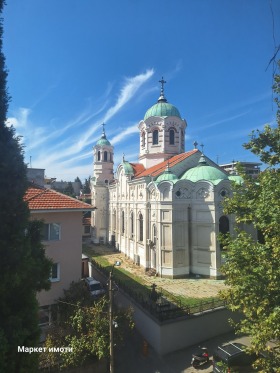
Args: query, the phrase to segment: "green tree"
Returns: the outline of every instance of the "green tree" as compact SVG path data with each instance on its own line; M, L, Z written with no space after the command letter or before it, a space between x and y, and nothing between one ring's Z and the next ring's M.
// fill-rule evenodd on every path
M69 196L74 198L76 197L75 194L73 187L72 182L68 182L67 185L62 192L63 193Z
M59 322L53 327L48 336L46 342L46 347L67 347L72 348L72 352L53 353L48 351L42 358L41 364L50 367L58 365L62 368L73 366L77 367L95 359L105 358L109 356L109 329L108 306L108 301L105 296L98 300L93 300L82 281L78 283L72 283L69 290L65 291L64 297L59 299L57 303L59 308ZM114 320L118 326L115 330L115 335L114 340L116 344L120 345L124 338L125 333L133 326L131 310L125 311L116 311L114 314Z
M252 134L251 139L244 147L260 157L268 166L255 180L249 178L244 175L244 186L234 185L232 198L226 200L224 205L225 213L235 215L237 224L235 235L225 237L223 241L227 254L227 260L222 270L226 277L226 282L229 287L222 295L227 302L230 309L236 311L241 311L244 317L240 323L236 325L239 332L246 333L252 337L252 344L251 351L259 353L266 350L267 358L257 360L257 366L263 372L280 372L280 290L280 234L280 171L279 167L280 161L280 130L279 101L276 97L276 102L278 106L276 126L266 125L263 131L257 131ZM257 240L243 230L243 224L252 224L258 234ZM276 74L274 89L278 95L280 91L280 77ZM271 341L276 342L276 348L272 349L267 345Z
M35 354L18 353L18 346L36 346L40 333L38 326L38 305L36 299L36 292L49 287L50 262L46 260L44 250L41 244L41 222L29 222L30 216L27 203L23 201L28 185L21 143L15 135L14 129L6 125L9 98L6 87L7 73L3 51L3 22L1 18L0 25L0 259L0 372L37 372L37 358ZM0 13L3 11L4 1L0 0Z
M89 194L91 193L90 184L90 177L88 177L87 179L86 177L83 187L83 194Z

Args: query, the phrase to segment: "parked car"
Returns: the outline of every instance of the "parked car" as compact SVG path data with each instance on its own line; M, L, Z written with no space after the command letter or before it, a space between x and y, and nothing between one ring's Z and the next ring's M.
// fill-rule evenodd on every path
M105 291L102 284L98 281L92 277L88 277L85 279L85 283L88 289L93 297L97 297L102 295L106 292Z
M257 359L257 355L250 355L245 352L246 346L240 343L230 343L220 346L218 346L213 356L213 372L217 373L230 372L237 372L242 373L242 372L246 373L257 372L252 366L253 362Z

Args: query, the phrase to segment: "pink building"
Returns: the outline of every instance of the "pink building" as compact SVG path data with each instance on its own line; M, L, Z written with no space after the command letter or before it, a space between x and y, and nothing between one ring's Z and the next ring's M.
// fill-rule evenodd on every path
M41 324L47 324L50 322L49 315L50 306L61 296L63 296L63 290L68 288L72 281L77 281L81 279L82 249L83 221L83 213L94 209L91 205L57 192L51 189L47 189L41 186L33 185L26 192L25 199L28 203L31 214L31 219L44 220L43 238L43 242L46 252L46 256L52 259L53 263L50 279L52 283L50 291L41 291L37 296L38 301L41 308L41 315L42 317Z

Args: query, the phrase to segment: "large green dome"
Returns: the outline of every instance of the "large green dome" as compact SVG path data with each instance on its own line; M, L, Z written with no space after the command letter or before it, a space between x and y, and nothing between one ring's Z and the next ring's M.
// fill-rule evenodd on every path
M193 182L204 180L212 182L215 186L217 184L222 180L228 180L228 176L225 173L218 169L212 166L208 165L203 155L202 155L198 163L198 166L192 168L186 171L181 178L182 179L189 180Z
M158 102L150 108L147 111L144 117L144 121L145 120L150 117L155 116L165 117L170 116L175 116L181 118L181 116L179 110L173 105L167 102Z
M181 116L179 110L173 105L167 102L167 99L165 98L163 84L166 83L163 79L160 82L162 85L160 96L158 99L157 103L152 106L152 107L148 109L144 117L144 121L145 120L150 117L157 116L161 117L174 116L179 117L181 120Z

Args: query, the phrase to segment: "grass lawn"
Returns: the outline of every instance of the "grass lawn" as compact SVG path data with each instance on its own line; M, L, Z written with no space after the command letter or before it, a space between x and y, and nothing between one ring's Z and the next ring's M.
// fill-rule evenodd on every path
M134 292L144 300L149 300L151 292L151 286L147 284L143 278L132 273L120 267L114 267L114 278L115 282L120 284L121 287L125 286L125 289L129 289L129 290ZM172 302L177 304L183 307L199 307L200 303L212 302L213 300L217 302L219 298L218 297L200 298L193 298L175 295L167 291L162 288L157 288L157 292L160 292L164 297L168 299ZM105 256L100 255L100 253L95 253L91 248L85 247L84 248L83 252L90 257L102 267L107 271L108 275L112 269L112 265Z

